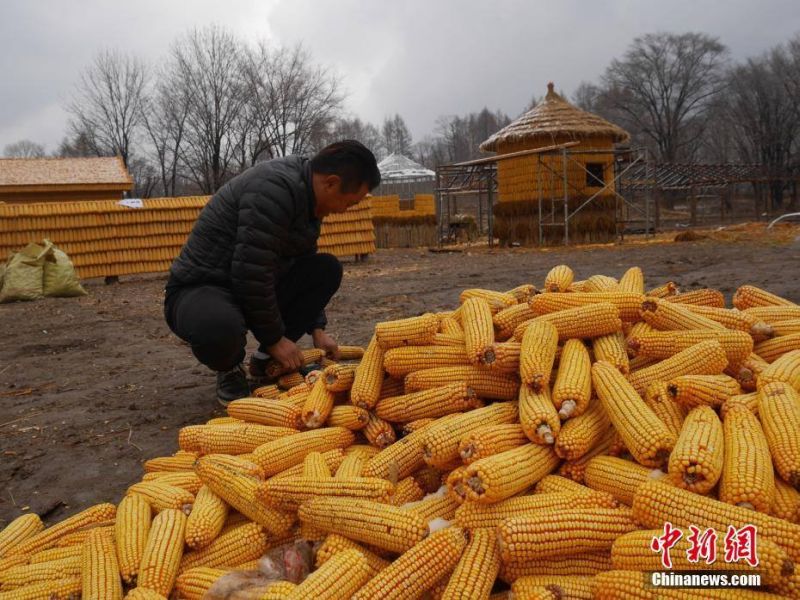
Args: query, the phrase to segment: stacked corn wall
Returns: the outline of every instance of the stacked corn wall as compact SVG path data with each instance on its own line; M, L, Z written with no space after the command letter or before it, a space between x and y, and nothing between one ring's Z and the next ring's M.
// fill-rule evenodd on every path
M85 278L166 272L182 247L200 212L208 200L208 196L145 199L143 208L127 208L113 201L56 202L21 204L0 204L0 261L28 244L46 238L52 241L69 255L80 277ZM373 253L375 249L374 238L368 200L342 214L327 217L323 223L318 249L340 257Z
M405 206L398 195L376 196L371 197L377 245L381 248L430 246L436 244L436 212L434 196L430 194L415 194L410 207Z
M494 208L495 220L495 234L503 242L515 241L526 244L538 243L539 197L543 200L542 213L548 215L555 210L555 223L563 223L564 173L564 159L561 151L538 155L531 155L498 162L498 201ZM615 234L615 206L612 188L601 191L602 186L587 186L587 173L584 167L590 163L603 164L603 181L608 183L614 180L614 159L612 140L599 138L586 140L568 150L567 169L567 193L569 197L569 211L573 212L595 193L601 193L570 220L570 240L585 243L611 241ZM548 227L544 233L544 243L559 243L563 241L563 227ZM501 144L499 154L503 154L533 149L528 144ZM609 150L607 154L597 150Z

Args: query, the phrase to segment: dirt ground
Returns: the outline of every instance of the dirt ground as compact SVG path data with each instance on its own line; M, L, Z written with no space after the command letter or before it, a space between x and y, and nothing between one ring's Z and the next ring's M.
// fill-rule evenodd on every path
M142 460L176 451L176 430L222 414L215 400L213 374L195 361L188 348L170 333L162 317L162 292L165 276L126 278L119 284L106 286L102 281L87 282L88 296L76 299L54 299L0 306L0 526L23 511L33 511L53 522L99 501L118 501L128 485L140 479ZM328 310L331 331L341 343L366 344L375 322L455 307L460 289L472 287L506 289L528 282L540 285L547 271L556 264L569 263L581 278L597 273L619 276L631 264L643 267L649 287L671 280L685 288L714 287L729 296L738 285L752 282L800 303L800 234L799 230L779 238L756 235L727 239L540 250L472 248L459 253L433 253L426 250L381 250L364 264L346 262L343 286Z

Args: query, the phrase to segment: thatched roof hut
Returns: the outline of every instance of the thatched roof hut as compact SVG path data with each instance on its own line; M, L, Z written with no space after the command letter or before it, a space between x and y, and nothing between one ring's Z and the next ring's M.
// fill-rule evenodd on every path
M592 138L606 138L615 143L626 142L629 138L629 134L621 128L596 115L575 107L554 91L554 85L551 81L548 85L548 91L543 101L510 124L493 135L479 146L482 151L502 152L505 147L511 145L517 147L521 144L531 148L563 143L571 141L582 141Z

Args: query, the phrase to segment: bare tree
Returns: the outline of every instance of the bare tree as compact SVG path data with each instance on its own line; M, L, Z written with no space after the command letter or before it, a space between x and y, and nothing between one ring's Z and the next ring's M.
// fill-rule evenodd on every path
M388 153L400 154L411 157L412 151L412 138L409 130L404 120L398 113L393 117L387 117L384 121L381 131L383 139L383 143Z
M68 126L75 137L81 137L96 155L119 155L127 166L134 146L142 117L142 106L146 83L145 65L137 58L114 51L104 51L97 55L91 64L83 73L72 100L66 110L72 115Z
M372 151L380 161L386 154L383 145L383 139L379 131L376 126L368 122L362 121L359 117L351 118L342 117L336 120L333 124L318 140L318 149L330 143L344 139L351 139L359 141Z
M250 148L251 163L262 157L282 156L307 153L332 125L340 112L343 100L339 79L325 67L314 63L309 53L300 45L290 48L273 49L263 42L245 56L243 71L248 102L246 109L247 117L244 121L245 129L251 129L249 136L242 136Z
M213 193L234 174L235 161L238 141L235 129L235 122L246 101L240 70L241 47L239 42L231 33L217 26L211 26L205 29L192 31L172 46L170 71L174 78L171 83L182 102L186 103L180 155L181 163L187 177L205 193Z
M11 144L6 145L4 148L4 156L11 158L40 158L45 156L45 149L43 145L27 139L23 139Z
M704 118L714 98L725 86L724 69L727 57L727 49L718 39L701 33L655 33L636 38L621 59L612 61L603 78L605 100L610 108L621 116L622 124L634 135L638 134L651 141L661 160L674 162L692 153L704 131Z

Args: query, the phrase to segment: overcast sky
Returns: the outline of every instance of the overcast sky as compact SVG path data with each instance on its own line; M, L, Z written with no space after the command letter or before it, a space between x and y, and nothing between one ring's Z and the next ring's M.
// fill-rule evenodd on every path
M652 31L703 31L719 37L736 60L757 54L800 32L800 0L500 0L488 1L459 0L134 0L0 0L0 148L24 137L46 145L53 152L66 132L67 116L63 109L84 66L103 48L120 48L156 64L176 38L189 29L217 22L250 42L263 38L283 46L303 42L316 59L339 72L348 91L347 111L377 124L386 116L397 112L405 118L416 141L433 131L437 116L477 111L485 106L517 116L534 95L542 95L550 79L570 96L581 80L595 81L612 58L620 56L635 36Z

